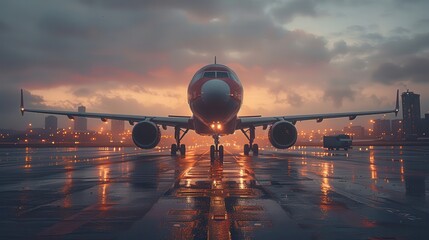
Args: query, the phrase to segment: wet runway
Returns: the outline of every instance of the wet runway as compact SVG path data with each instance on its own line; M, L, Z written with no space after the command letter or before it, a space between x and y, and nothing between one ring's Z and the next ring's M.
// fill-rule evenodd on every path
M236 239L429 239L429 179L429 147L357 147L348 151L329 151L315 147L298 147L284 151L262 150L258 157L243 156L238 149L227 147L224 163L210 163L207 146L195 149L188 149L186 157L171 157L168 151L145 151L133 148L54 148L0 149L0 239Z

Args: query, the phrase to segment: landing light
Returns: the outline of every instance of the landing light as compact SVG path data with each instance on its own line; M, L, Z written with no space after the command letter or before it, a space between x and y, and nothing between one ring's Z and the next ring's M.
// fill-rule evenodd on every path
M221 123L217 122L215 123L213 123L209 126L214 130L222 130L223 127Z

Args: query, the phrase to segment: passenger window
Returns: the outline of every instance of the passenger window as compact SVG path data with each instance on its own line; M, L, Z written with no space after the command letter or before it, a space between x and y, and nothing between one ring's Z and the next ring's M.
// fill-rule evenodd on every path
M217 78L228 78L229 76L228 77L228 72L217 72Z
M204 77L215 78L216 76L215 77L215 72L205 72L204 75Z

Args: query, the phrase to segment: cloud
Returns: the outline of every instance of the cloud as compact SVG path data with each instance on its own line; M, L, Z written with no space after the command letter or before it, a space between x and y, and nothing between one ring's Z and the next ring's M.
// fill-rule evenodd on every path
M366 28L364 26L358 25L350 25L352 26L348 26L346 29L346 31L354 33L362 34L362 33L366 32Z
M92 95L93 93L93 91L88 88L86 88L82 87L84 88L79 88L74 91L73 92L74 95L80 97L88 97Z
M417 20L414 25L418 28L419 28L427 30L429 29L429 18L424 18Z
M378 57L383 58L391 58L407 56L429 49L429 33L422 34L417 34L410 38L406 37L402 38L394 38L393 40L387 41L379 46L379 52Z
M337 107L337 108L342 107L344 100L347 100L354 101L355 97L357 93L355 89L354 91L349 84L349 81L345 80L334 80L329 83L331 84L324 90L323 100L324 99L325 101L329 101L334 105L332 106Z
M0 34L4 34L7 33L10 29L10 28L7 24L2 21L0 21Z
M168 104L184 103L174 109L181 112L189 111L186 102L186 87L194 72L217 57L219 63L226 64L236 71L246 89L263 89L264 94L256 95L266 114L276 114L277 108L310 113L316 110L329 110L332 105L349 107L362 106L366 103L353 101L357 89L366 91L380 83L400 83L410 81L423 85L429 42L429 34L425 25L426 15L415 11L411 14L401 9L395 10L396 2L387 4L370 1L336 0L283 0L261 1L253 0L185 1L91 0L65 1L47 0L42 3L34 2L6 1L0 11L0 76L2 88L19 93L19 87L44 96L39 101L40 107L53 108L74 108L77 103L83 103L98 111L114 112L121 109L114 104L103 106L101 100L110 103L117 100L124 106L128 104L145 113L158 114L157 109L150 106L167 100L166 106L158 106L161 113L170 113ZM414 2L403 7L424 9L424 2ZM391 16L383 15L383 21L377 21L384 12L390 11ZM420 27L414 27L420 21ZM340 32L334 35L329 32ZM260 110L257 105L253 109Z
M403 81L410 81L418 83L424 83L428 81L429 71L429 58L411 58L404 64L400 65L392 63L383 63L374 71L372 76L375 81L380 82L386 84L390 84L394 82Z
M365 38L371 41L380 41L384 40L384 39L383 35L382 35L378 33L373 33L373 32L371 33L367 33L362 35L362 38Z
M275 102L278 103L286 103L295 108L302 106L304 102L303 97L295 92L291 91L289 91L284 99L279 99L278 95Z
M92 35L96 33L96 29L89 24L85 22L81 22L81 19L76 18L72 18L67 16L55 14L50 14L42 17L38 24L42 31L55 37L70 38L88 38Z
M186 85L191 76L185 75L182 70L192 66L202 66L210 61L215 54L222 63L233 64L238 62L246 68L257 66L269 69L289 69L326 64L330 61L330 54L326 46L327 42L324 38L301 30L289 31L273 23L271 19L263 14L263 5L256 1L242 7L228 1L216 3L202 1L195 4L190 2L178 4L175 0L169 4L158 1L124 1L119 4L115 1L82 1L69 3L65 6L55 2L49 7L57 11L51 11L36 7L33 12L15 21L29 24L15 24L13 32L7 36L0 36L3 43L0 47L0 77L8 77L23 86L37 88L67 85L79 86L83 84L103 83L107 81L119 81L130 84L144 84L148 86L164 86L171 85L171 79L175 79L175 84ZM203 14L206 10L214 13L213 17L220 17L221 21L213 22L196 20L188 17L187 11ZM229 8L240 9L238 13ZM217 16L216 12L220 12L223 16ZM26 27L32 27L30 31L26 31ZM243 9L251 10L246 14ZM224 11L216 11L219 7Z
M346 42L343 40L342 40L334 43L333 49L331 51L332 54L335 55L343 55L348 53L349 49Z
M99 112L110 112L126 114L131 114L147 116L154 116L152 115L161 116L166 116L170 114L181 114L177 113L176 106L168 106L162 103L141 104L140 102L133 98L124 97L120 96L102 96L98 95L97 100L92 107L94 109Z
M269 7L269 11L273 16L277 20L283 23L291 22L296 16L300 16L315 17L319 15L317 8L317 1L309 0L292 0L294 1L282 2L276 2Z
M412 32L408 29L403 27L395 27L394 29L390 30L390 33L398 35L404 35L409 34Z

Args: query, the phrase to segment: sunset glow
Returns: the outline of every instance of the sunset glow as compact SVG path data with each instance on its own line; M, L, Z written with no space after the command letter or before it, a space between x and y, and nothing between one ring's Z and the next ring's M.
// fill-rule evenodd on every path
M180 115L191 115L186 99L186 89L195 71L204 65L212 63L215 55L218 62L232 68L243 83L244 99L240 114L269 116L384 109L393 107L396 88L403 92L408 88L421 94L422 112L429 111L428 56L429 43L426 10L429 3L422 1L383 1L365 2L341 1L340 5L332 1L258 1L251 4L246 1L203 1L182 3L150 1L122 1L120 6L113 1L85 1L49 1L42 3L29 2L25 6L15 1L7 1L0 17L0 37L7 48L1 48L1 111L0 128L22 129L31 121L38 127L42 126L44 116L29 114L19 119L19 89L24 88L28 107L76 111L78 105L85 105L88 112L118 113L155 116ZM298 127L306 130L320 128L340 128L347 125L347 120L327 120L321 123L298 123ZM368 125L369 118L362 117L356 120L356 124ZM60 118L60 127L67 127L70 121ZM99 124L90 120L89 125L95 130ZM363 20L361 12L367 13Z

